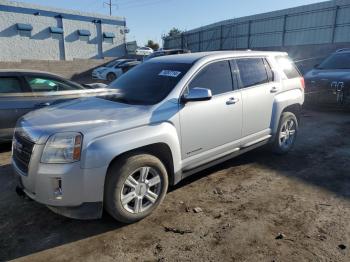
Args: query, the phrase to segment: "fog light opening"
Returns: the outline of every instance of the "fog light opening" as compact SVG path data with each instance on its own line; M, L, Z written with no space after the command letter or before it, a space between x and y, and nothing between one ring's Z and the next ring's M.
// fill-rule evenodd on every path
M62 183L62 179L58 178L57 178L55 182L54 195L55 199L60 200L61 200L63 196Z

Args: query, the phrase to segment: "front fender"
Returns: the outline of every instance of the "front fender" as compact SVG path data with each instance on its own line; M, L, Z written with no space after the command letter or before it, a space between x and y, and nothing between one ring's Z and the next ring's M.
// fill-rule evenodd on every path
M126 152L149 145L159 143L163 143L167 144L171 151L173 160L174 170L175 173L181 170L181 159L180 142L176 128L170 122L162 122L162 123L138 127L136 128L106 135L95 139L89 143L83 151L81 163L83 168L89 168L108 167L112 160L116 157Z
M276 134L278 127L281 115L285 108L289 106L296 105L302 106L302 105L304 101L304 94L303 90L299 89L293 89L277 94L274 99L272 114L271 125L272 134Z

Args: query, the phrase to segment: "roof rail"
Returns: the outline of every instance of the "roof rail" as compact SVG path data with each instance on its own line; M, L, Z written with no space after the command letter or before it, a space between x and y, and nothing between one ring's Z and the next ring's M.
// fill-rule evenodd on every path
M346 51L350 51L350 48L343 48L336 50L336 53Z

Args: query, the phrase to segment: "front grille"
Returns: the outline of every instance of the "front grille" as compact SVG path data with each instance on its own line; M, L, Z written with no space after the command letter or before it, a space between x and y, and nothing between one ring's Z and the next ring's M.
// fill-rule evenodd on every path
M30 161L33 149L35 144L27 139L21 136L16 133L14 137L13 146L13 159L16 165L23 173L27 174Z

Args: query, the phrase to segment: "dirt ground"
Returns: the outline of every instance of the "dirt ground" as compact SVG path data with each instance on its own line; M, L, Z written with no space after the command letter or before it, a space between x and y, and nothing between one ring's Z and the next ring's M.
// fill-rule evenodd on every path
M154 214L142 221L132 225L121 225L105 214L102 220L86 221L71 220L54 214L45 207L34 202L21 199L14 192L15 182L9 160L10 156L9 147L1 145L0 162L0 260L18 259L24 261L268 261L350 261L350 113L337 112L304 111L300 132L294 149L288 156L276 156L262 149L244 155L191 177L172 189L161 206ZM203 212L196 213L192 210L199 206Z

